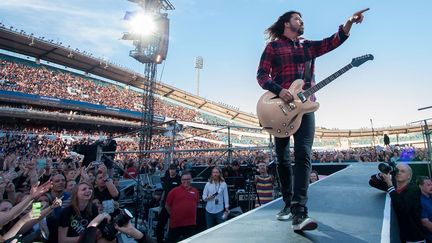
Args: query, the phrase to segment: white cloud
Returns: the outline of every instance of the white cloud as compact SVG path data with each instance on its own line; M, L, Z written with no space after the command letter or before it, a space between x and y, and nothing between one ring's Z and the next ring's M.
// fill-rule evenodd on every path
M39 0L10 0L6 1L0 1L0 7L6 9L17 11L26 11L43 12L47 14L46 12L50 12L63 15L90 18L95 18L102 17L100 12L99 14L96 9L91 10L89 9L75 7L80 5L80 1L61 1ZM106 17L106 13L102 15ZM39 15L39 17L45 17L40 15Z
M36 36L40 36L51 35L46 37L60 41L69 44L73 47L93 53L97 56L112 56L120 48L124 48L131 45L131 43L119 40L126 29L122 24L123 10L117 10L114 8L108 8L96 0L88 1L77 0L65 1L35 0L10 0L6 1L0 1L0 15L7 18L8 15L15 15L20 21L20 23L11 23L15 26L21 24L21 28L28 32L34 32ZM105 4L109 4L109 1L104 1ZM28 26L22 26L24 22Z

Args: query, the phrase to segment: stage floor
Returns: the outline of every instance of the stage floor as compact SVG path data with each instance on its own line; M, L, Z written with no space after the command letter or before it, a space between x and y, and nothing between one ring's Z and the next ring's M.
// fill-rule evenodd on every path
M288 242L337 242L341 243L380 242L388 242L389 228L388 218L383 217L386 199L386 194L370 187L368 181L371 175L377 172L377 163L370 163L366 164L353 164L311 185L309 191L309 215L318 221L318 230L308 231L301 234L295 233L291 228L291 222L284 222L276 220L275 215L283 205L283 201L279 198L269 204L246 213L213 228L200 233L182 242L203 243L231 243L246 243L255 242L259 243ZM387 204L386 210L388 215L389 208Z

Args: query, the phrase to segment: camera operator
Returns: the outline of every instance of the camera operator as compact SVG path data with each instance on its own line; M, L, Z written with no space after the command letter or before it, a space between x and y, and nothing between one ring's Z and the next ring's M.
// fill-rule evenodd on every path
M394 177L396 184L392 181L392 173L381 173L376 176L371 178L372 183L370 182L371 185L382 190L382 188L387 187L387 191L391 198L392 206L396 214L400 232L399 233L401 242L424 242L425 238L423 234L421 220L421 214L420 191L418 187L411 183L412 173L411 167L407 164L400 163L395 167L397 168L393 170L395 175ZM378 180L378 176L383 179L380 181ZM379 181L379 183L375 182Z
M432 242L432 181L429 177L421 176L422 177L418 177L417 182L422 194L420 199L421 201L422 208L421 219L422 224L425 230L425 234L427 242Z
M229 212L229 206L228 187L222 175L222 170L218 167L214 167L212 171L211 176L209 180L206 184L203 193L202 197L205 202L206 200L206 211L205 216L206 220L207 228L210 228L216 225L222 223L226 219Z
M388 192L387 191L388 187L386 182L384 181L383 174L390 174L392 175L391 179L393 184L396 184L396 175L398 172L398 170L396 166L396 163L392 162L388 162L390 163L380 163L378 167L380 171L380 173L372 175L369 181L370 186L371 186L377 189Z
M97 241L97 230L103 221L110 222L112 217L107 213L101 213L92 220L88 225L83 235L80 239L80 243L93 243ZM136 229L129 221L126 225L120 227L115 223L115 229L120 232L128 235L133 238L139 243L151 243L155 242L144 233Z

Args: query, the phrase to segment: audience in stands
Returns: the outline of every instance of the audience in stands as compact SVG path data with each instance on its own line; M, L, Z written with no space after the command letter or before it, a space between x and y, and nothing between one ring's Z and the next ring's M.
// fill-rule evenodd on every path
M141 111L140 104L142 104L142 98L140 93L130 89L75 74L44 66L35 67L16 63L4 60L0 60L0 80L4 80L0 84L0 89L20 92L44 96L54 97L64 99L75 100L114 107L122 108L130 110ZM154 105L155 113L159 115L186 121L196 121L197 113L194 109L189 109L167 103L156 97ZM41 86L45 87L42 90Z

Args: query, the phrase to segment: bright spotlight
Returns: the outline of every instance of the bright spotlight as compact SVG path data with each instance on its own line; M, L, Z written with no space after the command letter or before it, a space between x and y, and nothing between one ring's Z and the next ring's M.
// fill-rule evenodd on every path
M130 25L132 33L146 36L154 34L156 30L156 24L152 15L147 15L143 13L137 13L130 21Z

